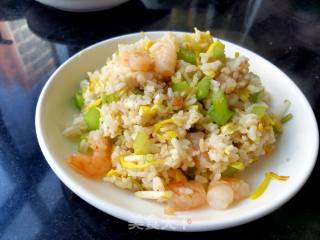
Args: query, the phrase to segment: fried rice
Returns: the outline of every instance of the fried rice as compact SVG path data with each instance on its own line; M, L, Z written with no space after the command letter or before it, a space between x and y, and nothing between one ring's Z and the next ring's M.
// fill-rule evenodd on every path
M65 136L79 138L79 155L91 156L94 150L91 143L105 137L112 141L111 164L101 177L105 181L112 183L118 187L136 192L136 196L161 201L167 201L173 196L169 189L172 182L186 181L200 183L207 189L210 182L218 181L235 176L275 148L277 137L282 132L281 119L269 111L269 95L261 83L260 78L249 70L249 59L236 51L233 56L225 56L223 41L212 38L210 32L202 32L196 29L194 33L182 34L167 33L160 39L150 39L146 36L131 44L120 44L117 50L107 61L106 65L94 72L88 73L88 78L80 82L80 89L76 97L76 103L80 110L72 123L68 125L64 131ZM179 187L182 194L191 194L193 189ZM165 71L162 64L167 64ZM166 43L171 41L172 45Z

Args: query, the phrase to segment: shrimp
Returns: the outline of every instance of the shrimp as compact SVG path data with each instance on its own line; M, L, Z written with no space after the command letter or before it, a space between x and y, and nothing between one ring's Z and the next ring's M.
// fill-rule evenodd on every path
M169 214L173 214L176 211L183 211L201 207L202 206L206 205L207 202L205 189L201 183L194 181L190 181L188 182L174 182L169 184L167 188L173 192L172 196L169 200L167 205L165 209L165 213Z
M96 140L91 142L91 147L93 151L92 155L80 154L73 154L67 158L67 161L70 166L81 174L90 178L101 178L109 171L111 167L111 163L112 143L109 138L102 137L102 139Z
M161 39L153 45L151 47L149 50L154 61L154 67L155 72L159 74L163 77L168 77L172 76L175 72L175 70L177 62L177 48L174 41L173 37L170 36L172 35L166 35Z
M141 71L146 72L153 71L154 67L154 63L152 59L147 52L136 52L132 53L129 53L127 57L128 65L132 71Z
M249 196L250 192L249 185L245 182L242 180L235 178L224 178L218 181L212 181L209 185L207 195L207 199L209 206L213 207L214 209L221 210L228 208L231 204L236 202Z

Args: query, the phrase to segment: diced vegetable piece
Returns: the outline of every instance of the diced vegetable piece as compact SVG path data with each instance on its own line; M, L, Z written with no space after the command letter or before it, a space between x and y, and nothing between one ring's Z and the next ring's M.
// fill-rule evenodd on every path
M250 101L253 103L257 103L262 101L264 97L264 90L262 90L260 91L255 93L250 96Z
M276 134L281 134L283 131L283 129L281 121L276 115L270 115L270 117L272 121L271 126L272 124L273 129Z
M78 109L81 109L84 105L84 99L81 93L76 93L74 97L74 101L75 105Z
M171 80L173 84L174 83L182 81L182 78L174 77L176 76L171 76Z
M225 45L221 42L218 40L214 42L213 42L209 47L207 51L207 55L208 54L214 59L221 60L225 59L225 54L224 49L225 51Z
M197 63L197 58L195 53L186 48L180 48L179 52L178 53L178 58L183 60L184 61L194 65L198 64Z
M105 103L109 104L113 102L117 102L120 98L118 94L116 93L112 93L110 94L104 95L102 98L102 102Z
M231 167L236 169L240 171L243 170L244 170L245 166L243 163L244 162L236 161L238 162L234 162L229 165Z
M252 105L252 107L251 112L255 114L260 118L263 117L266 112L267 108L267 106L265 105L261 105L256 104Z
M186 81L182 81L180 82L175 82L171 84L171 87L174 92L182 92L188 89L189 89L190 86L188 82Z
M281 123L285 123L289 121L293 118L293 116L290 112L290 114L288 114L281 119Z
M278 117L272 114L265 113L263 117L262 116L262 120L263 120L265 124L270 125L271 125L275 134L277 135L281 134L283 130L282 127L281 121L277 118Z
M265 123L265 124L270 125L271 125L275 134L281 134L283 130L281 121L277 118L278 117L272 114L265 113L262 119Z
M89 130L95 130L99 128L100 122L100 112L97 107L93 107L89 109L84 116L84 121L86 124Z
M199 111L199 106L195 104L193 105L191 105L187 107L187 108L191 110L192 109L196 111Z
M276 124L272 126L274 133L277 135L281 134L283 131L282 125L278 122L276 122Z
M211 82L212 79L208 76L205 76L205 77L201 79L199 83L197 84L196 89L196 96L198 100L202 100L206 98L208 96L210 88Z
M136 136L134 140L133 145L134 153L137 154L145 154L149 153L150 143L148 134L142 131L139 131Z
M241 101L246 102L249 100L250 94L248 88L241 88L239 91L239 97Z
M265 191L269 184L272 179L283 181L285 181L290 177L288 176L280 176L272 172L268 172L264 174L266 175L265 176L263 180L257 188L251 195L250 197L253 201L254 200L260 197Z
M240 53L239 52L235 52L234 56L235 54L235 58L239 57L240 55Z
M214 92L212 96L212 104L208 112L208 115L212 121L216 123L221 126L222 125L226 124L231 118L233 116L233 112L229 110L228 105L228 103L223 91L221 90L217 90L219 91Z
M238 161L233 163L232 163L228 165L228 167L222 174L222 176L226 177L230 177L234 175L236 173L240 171L244 170L245 167L243 163Z

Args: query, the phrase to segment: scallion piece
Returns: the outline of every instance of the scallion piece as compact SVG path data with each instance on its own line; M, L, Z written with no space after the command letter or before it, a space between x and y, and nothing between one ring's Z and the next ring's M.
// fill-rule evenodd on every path
M217 90L219 91L214 92L212 96L212 104L208 112L208 115L212 121L216 123L221 126L225 124L230 120L233 115L233 112L229 110L228 105L228 103L223 91L221 90Z
M196 89L196 96L198 100L202 100L206 98L208 96L210 88L211 82L211 78L209 76L205 76L205 77L201 79L199 83L197 84Z
M88 127L89 130L95 130L99 128L100 122L100 112L97 107L93 107L88 110L88 111L84 116L84 121Z
M222 174L223 177L230 177L237 173L238 172L244 170L245 167L243 163L239 161L232 163L231 163L227 168Z
M250 96L250 101L253 103L257 103L262 101L264 96L264 90L262 90L260 91L255 93Z
M118 94L116 93L112 93L110 94L104 95L102 98L102 102L105 103L109 104L113 102L117 102L120 98Z
M281 123L285 123L289 121L293 118L293 116L290 112L290 114L288 114L281 119Z
M76 93L74 97L75 106L79 109L81 109L84 105L84 99L81 93Z
M180 81L182 82L176 82L171 84L171 87L174 92L182 92L188 89L190 88L188 87L190 87L188 82L184 81Z
M208 53L212 58L217 60L221 60L225 59L225 54L224 49L225 51L225 45L221 42L218 40L216 41L210 45L207 51L207 55Z
M195 53L186 48L180 48L179 52L178 53L178 58L183 60L184 61L194 65L198 64L197 63L197 58Z
M143 155L149 153L150 144L149 139L149 138L148 134L142 131L139 131L136 136L134 140L133 145L134 153L137 154L141 154Z
M260 118L263 117L267 109L267 107L268 106L255 104L253 105L252 106L251 112L255 114Z

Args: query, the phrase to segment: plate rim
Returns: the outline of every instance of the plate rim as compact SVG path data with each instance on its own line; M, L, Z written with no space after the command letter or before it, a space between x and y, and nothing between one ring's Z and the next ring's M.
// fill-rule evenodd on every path
M104 40L94 44L80 51L69 58L54 71L45 84L38 99L35 114L35 125L37 138L42 152L46 160L51 168L58 177L65 185L82 199L91 205L108 214L115 217L128 222L129 219L141 220L145 219L145 215L138 215L128 210L98 199L95 195L86 189L82 189L78 184L65 174L60 169L55 163L55 160L51 154L44 140L42 126L42 119L41 114L43 107L42 103L46 93L59 71L84 52L86 52L101 45L106 44L110 41L114 41L142 35L140 31L135 33L125 34ZM268 64L269 64L281 74L287 78L294 89L300 92L303 101L312 115L313 129L316 130L315 137L315 144L316 148L312 151L313 160L303 178L294 186L292 191L280 202L277 202L269 205L269 207L260 212L254 211L244 217L231 219L222 221L222 223L210 223L210 221L204 221L194 222L184 228L181 228L183 224L180 220L151 217L147 219L157 221L159 226L168 224L168 220L175 229L171 229L168 231L188 232L197 232L224 229L244 224L265 216L286 203L296 195L309 178L317 161L319 146L319 133L318 126L314 112L309 102L304 94L291 78L275 65L266 59L250 50L239 45L226 40L214 37L228 44L233 45L239 49L247 51ZM190 32L178 31L148 31L143 34L163 34L167 32L182 34ZM141 225L146 224L143 220ZM160 229L167 231L169 229Z

